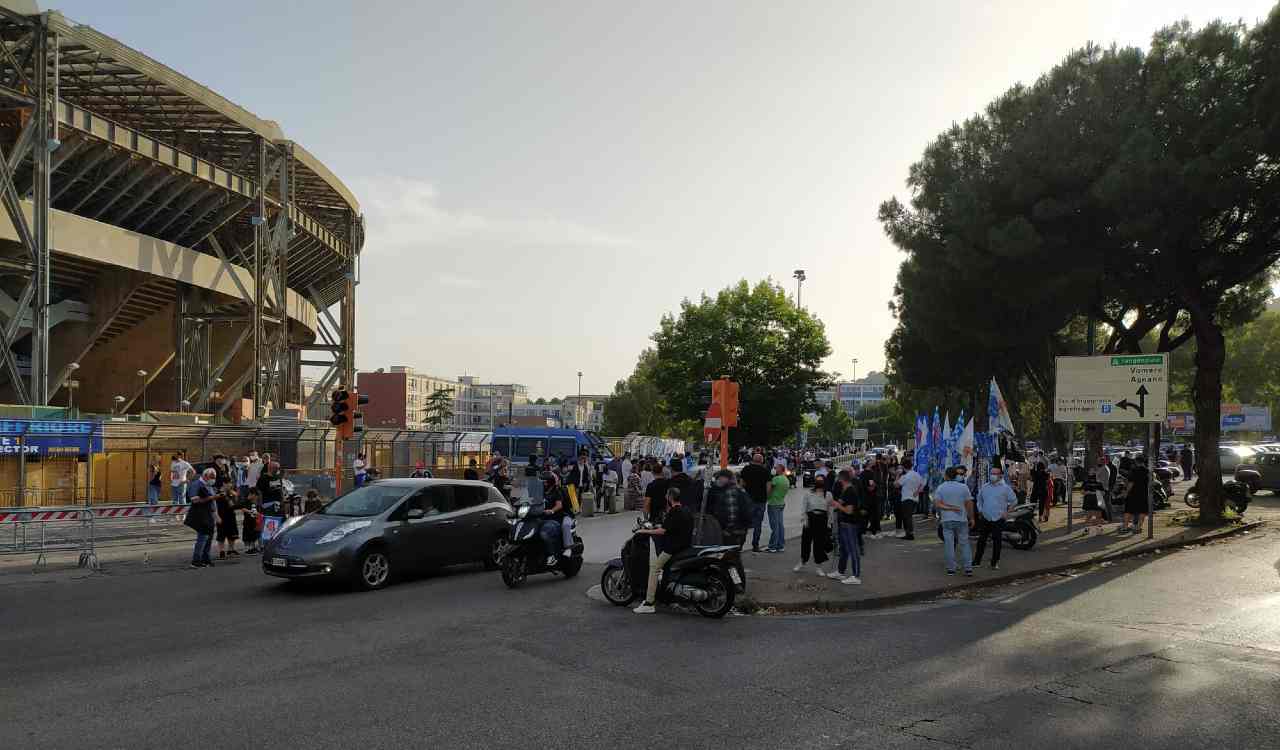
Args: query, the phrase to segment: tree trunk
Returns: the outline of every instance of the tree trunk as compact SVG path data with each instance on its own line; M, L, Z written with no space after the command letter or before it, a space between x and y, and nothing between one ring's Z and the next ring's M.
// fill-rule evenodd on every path
M1222 372L1225 360L1225 341L1221 328L1211 313L1205 314L1202 309L1193 309L1191 318L1197 344L1195 359L1196 369L1193 387L1193 396L1196 419L1197 487L1200 497L1200 522L1215 525L1223 519L1224 502L1218 446L1220 438L1220 416L1222 393Z
M1092 423L1085 426L1086 447L1085 466L1086 478L1089 471L1100 464L1104 440L1104 424Z

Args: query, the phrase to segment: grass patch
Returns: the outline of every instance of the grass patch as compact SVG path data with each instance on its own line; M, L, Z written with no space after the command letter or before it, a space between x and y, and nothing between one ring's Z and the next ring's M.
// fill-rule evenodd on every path
M1164 521L1166 526L1192 528L1226 528L1243 523L1243 518L1228 507L1224 512L1222 521L1202 522L1197 509L1179 510L1165 516Z

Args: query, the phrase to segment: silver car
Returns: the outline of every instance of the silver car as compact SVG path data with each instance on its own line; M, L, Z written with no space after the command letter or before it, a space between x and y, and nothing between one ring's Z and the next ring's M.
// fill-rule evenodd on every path
M380 589L396 576L464 562L482 562L488 567L496 567L494 554L506 537L511 507L495 487L485 482L442 479L392 479L372 482L335 499L319 511L293 519L263 548L262 563L265 574L286 579L327 578L349 581L364 589Z

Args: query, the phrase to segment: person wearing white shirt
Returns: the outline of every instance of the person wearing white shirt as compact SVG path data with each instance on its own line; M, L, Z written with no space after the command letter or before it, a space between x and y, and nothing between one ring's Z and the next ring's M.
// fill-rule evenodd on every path
M170 467L171 499L174 504L186 504L188 482L194 479L194 468L185 459L185 452L180 451L173 455Z
M924 477L912 468L910 468L896 479L895 484L901 491L901 498L898 503L896 518L897 531L894 535L905 540L914 540L914 514L916 501L921 490L927 483Z
M365 454L359 453L353 463L354 486L358 488L365 483L367 476L367 469L365 459Z

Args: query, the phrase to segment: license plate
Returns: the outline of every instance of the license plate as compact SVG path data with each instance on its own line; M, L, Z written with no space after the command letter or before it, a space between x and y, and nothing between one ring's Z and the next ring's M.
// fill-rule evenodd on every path
M273 557L270 562L272 566L282 568L287 567L287 563L286 559L277 557Z
M739 573L736 568L730 568L729 573L733 583L738 584L742 583L741 577Z

